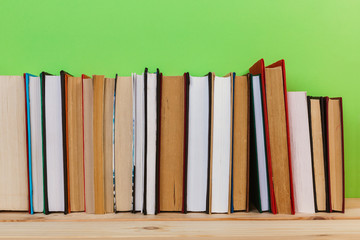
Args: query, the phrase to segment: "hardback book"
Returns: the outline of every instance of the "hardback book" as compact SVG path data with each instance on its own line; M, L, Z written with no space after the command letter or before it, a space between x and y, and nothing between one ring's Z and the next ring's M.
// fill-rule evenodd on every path
M232 163L231 170L232 168L231 179L231 212L244 211L249 211L249 167L250 145L250 84L249 79L250 75L238 76L234 73L233 92L233 130Z
M104 180L105 208L105 212L110 213L114 212L114 183L113 185L114 180L113 165L114 161L113 156L114 147L113 144L113 136L114 114L114 105L115 83L115 78L105 78L104 107L104 137L103 135L104 141Z
M211 114L211 137L209 185L209 213L230 213L231 189L231 171L232 149L232 128L233 116L232 112L233 104L233 81L234 75L231 73L223 77L219 77L212 73Z
M250 75L250 84L251 122L251 147L250 152L251 156L250 167L250 196L251 200L260 213L263 212L271 211L271 200L270 196L271 190L271 180L269 177L271 173L267 152L268 152L267 145L267 141L265 128L266 118L266 107L264 99L263 81L262 80L263 75L259 74L260 75Z
M94 210L95 214L105 214L105 173L104 150L104 110L105 102L104 104L105 94L105 79L103 75L93 75L93 146L94 168L94 205L95 209Z
M185 75L179 76L161 76L160 85L161 91L160 110L160 137L159 141L160 147L159 157L158 192L158 211L163 212L183 212L184 194L184 160L185 156L184 152L186 121L186 95L187 83Z
M114 138L115 144L115 149L114 153L115 159L115 194L116 212L125 212L133 210L133 168L134 134L133 121L134 117L133 110L134 103L133 99L134 93L133 82L132 77L125 77L117 76L116 81L115 121L115 134Z
M156 193L157 159L157 145L158 141L157 138L158 100L158 92L159 70L155 73L149 73L147 67L144 74L145 104L145 138L144 179L144 208L143 210L144 214L156 214Z
M135 119L134 124L135 132L134 130L135 138L135 149L134 154L135 158L134 162L135 166L134 168L135 176L134 185L134 189L133 212L143 212L144 205L144 175L145 153L145 97L145 93L144 74L139 75L137 74L132 74L133 83L134 89L134 110Z
M32 214L36 212L43 212L44 208L43 183L42 145L41 132L41 96L40 77L25 73L26 86L27 112L28 151L29 159L28 173L29 175L29 189L30 213Z
M27 147L26 124L26 111L25 82L23 76L0 76L0 127L1 131L0 138L0 196L0 211L29 211L28 190L28 175L27 171L28 159Z
M83 144L84 168L85 200L85 208L86 213L95 213L95 201L94 178L94 168L93 135L93 79L83 74L82 77L82 87L83 97L82 101L83 107Z
M325 97L308 97L308 104L310 135L310 139L312 155L312 162L313 176L314 188L315 210L317 212L330 212L329 203L328 173L327 146L326 128L325 109Z
M66 111L67 121L67 152L68 156L67 160L68 164L68 187L69 209L73 212L80 212L85 210L85 195L84 172L83 142L83 127L82 82L82 77L76 77L68 76L66 80L67 90L67 107Z
M70 191L69 168L69 143L68 134L69 130L68 113L68 78L72 76L72 75L67 72L63 70L61 72L60 70L61 86L61 99L62 119L62 123L63 129L62 133L63 149L63 158L64 180L64 212L65 214L70 213Z
M315 213L314 200L313 175L312 166L312 161L308 115L307 96L306 92L288 92L288 105L289 121L291 152L293 185L294 191L295 212L306 213Z
M273 213L293 214L295 213L293 191L291 165L291 157L288 115L287 98L286 83L285 66L284 59L270 65L265 68L263 59L261 59L250 68L250 74L260 74L263 78L262 86L265 93L262 100L265 100L264 109L265 131L265 135L267 146L268 172L272 174L268 176L270 186L271 209Z
M46 186L45 197L45 204L44 209L46 214L53 212L65 212L64 181L63 142L63 134L64 128L62 120L62 105L61 82L60 76L55 76L42 72L41 75L43 115L43 136L44 154L46 157L44 163L44 189Z
M188 79L187 110L186 109L188 126L187 147L187 152L185 168L186 175L185 188L184 194L186 199L184 203L184 212L207 212L208 194L208 179L210 155L210 149L211 101L211 93L212 75L210 73L202 77L195 77L186 72L186 78Z
M330 212L344 212L345 206L345 202L344 167L344 148L343 125L343 119L342 98L331 98L325 97L326 115L326 119L328 160L329 191L329 200Z

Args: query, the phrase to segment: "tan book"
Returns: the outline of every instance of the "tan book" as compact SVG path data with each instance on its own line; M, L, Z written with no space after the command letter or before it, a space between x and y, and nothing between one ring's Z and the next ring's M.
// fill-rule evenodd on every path
M25 99L25 93L24 78L21 76L0 76L0 130L1 128L0 140L0 210L4 210L27 211L29 207L28 196L27 164L26 133Z
M344 212L344 158L343 131L343 127L342 98L326 98L327 120L327 127L328 149L328 164L329 170L330 208L330 212L336 211L340 212Z
M70 207L71 211L84 211L85 207L84 196L84 180L83 147L83 130L82 123L83 125L82 102L82 81L81 77L73 77L69 76L67 83L67 114L68 130L67 135L68 141L68 145L69 179L69 189Z
M94 162L93 139L93 80L90 78L83 78L83 112L84 120L83 118L84 148L84 154L85 176L85 209L87 213L95 213L95 206L94 183Z
M287 129L284 90L284 80L281 66L277 67L265 68L265 81L266 83L265 88L267 105L269 133L270 144L271 160L273 175L273 183L276 202L277 213L289 214L292 212L291 199L291 192L289 158L288 150Z
M325 111L324 98L321 97L317 98L312 97L308 97L309 116L310 128L311 143L312 157L313 170L314 182L314 193L316 201L315 204L315 211L318 212L324 211L328 211L327 169L326 166L327 162L326 153L327 155L326 146L326 134Z
M131 211L133 208L132 203L132 199L133 153L133 83L131 77L117 77L116 86L115 120L115 193L116 211Z
M235 76L234 91L234 112L233 135L233 207L234 211L249 211L249 159L250 137L250 86L248 76Z
M105 205L105 210L108 214L114 212L114 196L113 173L113 118L114 102L114 98L115 78L105 78L105 82L104 105L104 169Z
M161 123L160 130L160 150L159 193L160 211L172 211L177 212L182 211L183 205L183 187L184 143L184 128L185 122L184 118L185 110L185 80L184 76L162 76L161 97L161 114L160 118Z
M94 75L93 78L93 140L94 162L94 184L95 206L95 214L105 214L105 194L104 189L105 185L104 170L104 104L105 84L105 80L103 75Z

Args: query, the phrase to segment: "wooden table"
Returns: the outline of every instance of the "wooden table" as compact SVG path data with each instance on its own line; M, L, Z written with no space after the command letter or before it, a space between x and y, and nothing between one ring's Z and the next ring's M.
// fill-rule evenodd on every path
M12 212L0 212L0 239L93 239L97 237L101 239L122 239L126 238L137 239L166 239L175 237L193 239L272 239L360 239L360 199L346 199L346 214L338 213L298 214L294 215L275 215L267 213L260 214L255 211L247 213L221 214L214 214L210 215L195 213L188 214L164 213L154 216L138 214L125 213L98 215L79 213L72 213L68 215L58 214L45 215L41 214L30 215L26 213Z

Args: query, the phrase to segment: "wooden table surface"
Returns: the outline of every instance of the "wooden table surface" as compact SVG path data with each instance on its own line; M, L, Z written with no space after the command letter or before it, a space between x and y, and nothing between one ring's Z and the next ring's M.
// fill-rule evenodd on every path
M171 238L204 239L329 239L360 239L360 199L346 199L346 213L327 213L284 215L275 215L267 213L260 214L254 211L249 213L215 214L210 215L195 213L188 214L172 213L164 213L154 216L138 214L125 213L98 215L79 213L72 213L68 215L58 214L45 215L41 214L30 215L26 213L12 212L0 212L0 239L92 239L96 238L103 239L122 239L126 238L137 239L167 239Z

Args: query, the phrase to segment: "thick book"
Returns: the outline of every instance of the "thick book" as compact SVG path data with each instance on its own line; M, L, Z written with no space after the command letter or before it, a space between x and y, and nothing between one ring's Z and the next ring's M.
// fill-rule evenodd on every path
M116 85L115 120L115 137L114 135L115 149L114 153L115 159L114 168L115 174L115 194L116 212L133 211L133 160L134 142L133 113L133 90L133 82L132 77L125 77L117 76L115 87Z
M284 59L270 65L265 68L263 59L261 59L250 68L250 74L261 74L262 80L263 97L262 97L264 109L264 120L266 147L268 166L267 164L268 171L269 187L271 203L271 211L274 213L284 213L295 214L293 191L291 165L291 157L288 115L287 98L286 83L285 66Z
M134 130L135 137L134 146L135 144L134 153L135 158L134 163L135 167L134 168L135 175L134 182L134 193L133 208L133 212L143 212L144 204L144 175L145 153L145 123L146 125L145 116L145 91L144 74L139 75L137 74L132 74L133 83L134 89L134 113L135 119L134 124L135 132Z
M114 212L114 187L113 180L114 182L113 165L113 152L114 148L113 143L114 143L113 138L114 113L114 105L115 83L115 78L105 78L104 103L104 183L105 205L105 212L110 213Z
M308 105L310 134L310 138L312 158L313 179L314 185L314 190L315 212L330 212L329 203L328 173L327 148L326 125L325 112L325 97L308 97Z
M105 79L103 75L93 75L93 144L94 166L94 200L95 214L105 214L105 178L104 147L104 109L105 83Z
M271 211L271 200L270 196L271 190L270 186L271 180L269 177L270 173L269 168L269 164L267 150L267 141L265 127L266 120L265 117L266 107L264 107L264 94L262 76L261 74L257 75L250 75L250 85L251 121L251 138L250 136L251 143L250 152L251 156L250 167L250 198L260 213L262 212Z
M308 115L307 96L306 92L288 92L288 105L290 137L292 166L292 171L294 194L295 212L306 213L315 213L313 180L312 161Z
M179 76L162 76L161 82L160 123L160 144L159 160L158 193L158 211L162 212L179 212L183 211L184 195L184 160L185 156L184 152L186 121L186 117L185 113L186 109L186 80L185 75Z
M212 78L211 117L211 139L210 162L209 168L210 168L209 182L210 186L209 191L209 213L230 213L231 187L231 171L232 149L232 123L233 119L232 115L233 101L233 72L223 77L219 77L212 73Z
M43 183L42 151L41 128L41 98L40 77L36 76L26 73L25 78L26 83L27 115L28 150L29 158L28 166L29 182L29 190L30 212L32 214L36 212L43 212L44 208Z
M68 166L68 170L67 174L68 178L69 193L68 195L70 204L68 205L72 212L80 212L85 210L85 198L84 179L83 144L83 121L82 88L82 78L69 76L67 80L67 140L68 144L67 149L68 159L67 157Z
M95 202L94 179L94 168L93 135L93 79L86 75L82 75L82 79L83 99L82 98L83 104L83 143L84 151L83 155L84 157L84 167L85 201L85 209L86 213L95 213Z
M209 142L210 138L210 125L211 117L210 113L211 99L211 73L201 77L192 76L188 73L186 73L186 78L188 79L187 110L188 133L187 138L187 149L186 162L184 171L186 171L185 192L184 212L206 212L209 194L208 191L209 176L208 175L210 155L210 146Z
M44 188L46 188L45 195L45 205L44 209L46 214L53 212L65 212L65 201L64 192L65 186L64 182L63 141L63 134L64 128L62 120L62 105L61 80L60 76L49 75L43 72L41 75L42 80L43 102L43 135L43 142L45 151L44 172Z
M344 148L343 125L343 117L342 98L331 98L325 97L326 115L326 119L328 160L329 191L329 200L330 212L344 212L345 206L345 198L344 171Z
M28 190L28 184L27 163L28 165L26 130L26 111L25 82L23 76L0 76L0 95L1 99L0 104L0 127L1 131L0 138L0 179L0 211L29 211Z
M250 145L250 84L249 79L250 75L238 76L234 73L233 100L233 129L232 134L233 138L232 147L233 150L232 155L231 193L231 212L242 211L249 211L249 167Z
M158 72L154 73L149 73L146 67L144 75L145 114L145 132L144 175L144 208L143 210L144 214L156 214L156 195L157 157L157 130L158 100L157 96L158 92Z

